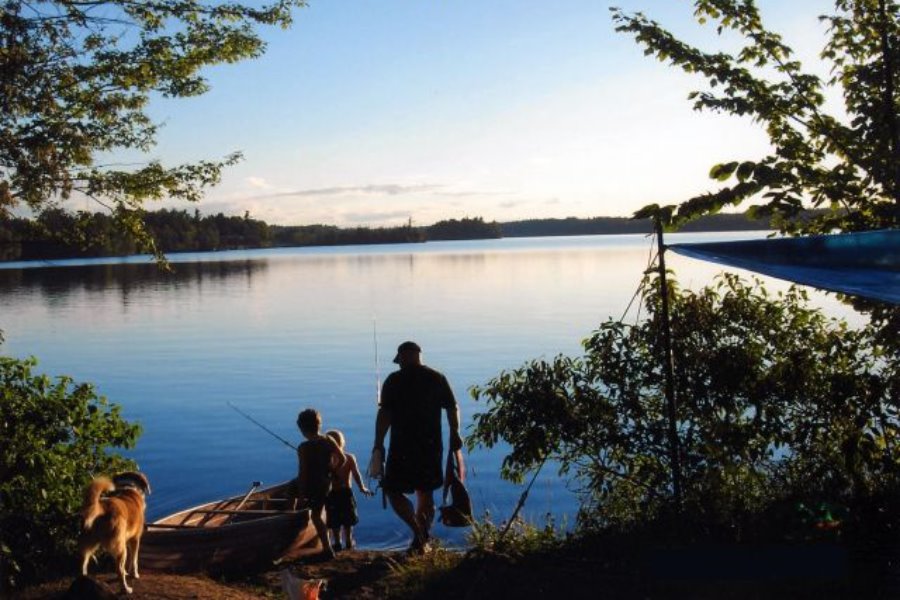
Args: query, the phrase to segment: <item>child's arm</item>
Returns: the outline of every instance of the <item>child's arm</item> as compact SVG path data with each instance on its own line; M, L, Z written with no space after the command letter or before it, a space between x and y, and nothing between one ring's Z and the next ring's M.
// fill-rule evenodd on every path
M333 472L339 469L347 463L347 455L341 449L334 440L327 436L323 439L327 439L331 446L332 455L331 456L330 466Z
M358 465L354 455L352 454L347 454L348 460L350 467L350 471L354 480L355 480L362 493L367 496L374 496L374 492L368 489L362 480Z

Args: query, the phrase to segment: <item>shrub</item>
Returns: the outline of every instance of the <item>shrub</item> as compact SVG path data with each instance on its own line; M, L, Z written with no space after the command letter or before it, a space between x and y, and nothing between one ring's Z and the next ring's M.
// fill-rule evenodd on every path
M78 530L77 513L81 503L83 489L94 474L118 472L135 468L133 462L108 451L108 448L133 448L141 428L122 419L118 406L109 404L105 397L98 396L91 384L77 383L65 376L54 378L32 372L38 362L33 358L23 360L0 356L0 562L0 590L33 581L39 576L75 566L74 543Z
M805 294L795 288L773 297L761 285L749 286L733 275L725 275L714 285L695 292L669 289L677 407L677 425L685 509L680 521L695 534L743 538L773 505L822 502L852 505L887 490L900 476L897 447L900 434L897 407L898 356L880 343L871 325L855 330L808 307ZM603 528L634 528L674 512L664 381L659 286L657 278L647 278L645 292L646 319L632 325L610 319L584 341L584 356L532 361L471 390L474 399L486 401L487 410L475 415L469 445L491 447L503 439L512 447L502 466L503 477L518 481L549 457L571 478L581 497L580 524Z

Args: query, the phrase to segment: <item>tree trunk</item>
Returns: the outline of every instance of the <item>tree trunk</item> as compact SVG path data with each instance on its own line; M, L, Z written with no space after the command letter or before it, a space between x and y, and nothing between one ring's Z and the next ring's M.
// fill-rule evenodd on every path
M900 207L900 127L898 123L895 98L896 91L895 72L896 67L893 63L893 50L890 37L890 21L887 13L886 0L879 0L879 12L881 47L883 59L883 99L885 123L889 137L888 141L891 164L888 175L891 179L891 193L896 204Z

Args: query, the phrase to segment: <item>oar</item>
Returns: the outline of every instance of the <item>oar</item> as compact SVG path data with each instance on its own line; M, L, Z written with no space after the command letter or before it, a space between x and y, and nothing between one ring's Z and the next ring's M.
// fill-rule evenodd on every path
M240 502L235 508L234 510L240 510L254 492L258 488L263 484L259 481L252 482L250 490L246 494Z
M263 483L259 481L254 481L248 491L239 503L233 510L240 510L250 497ZM234 514L230 514L223 524L229 523L235 516Z

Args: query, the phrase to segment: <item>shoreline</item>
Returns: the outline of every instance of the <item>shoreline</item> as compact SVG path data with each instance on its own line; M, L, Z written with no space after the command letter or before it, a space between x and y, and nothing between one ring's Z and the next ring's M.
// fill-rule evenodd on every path
M760 598L800 598L826 600L861 597L890 597L877 594L897 592L894 575L859 559L851 548L836 542L811 541L774 545L774 552L765 552L769 546L756 544L713 544L673 540L653 541L638 536L577 538L562 541L555 547L522 552L513 545L502 551L473 548L461 553L440 548L422 557L408 557L401 552L351 550L325 562L296 562L255 574L230 576L148 574L137 580L129 580L134 589L133 599L184 600L202 598L245 600L286 597L283 580L326 580L320 597L356 600L434 599L439 600L557 597L576 599L608 598L673 600L688 597L699 600L756 600ZM23 590L11 597L24 600L63 599L73 576ZM117 594L119 587L113 569L107 568L95 577ZM803 562L838 549L840 556L839 569L830 563ZM714 545L718 558L712 565L701 560ZM750 562L732 559L750 556ZM291 576L281 573L286 568Z

